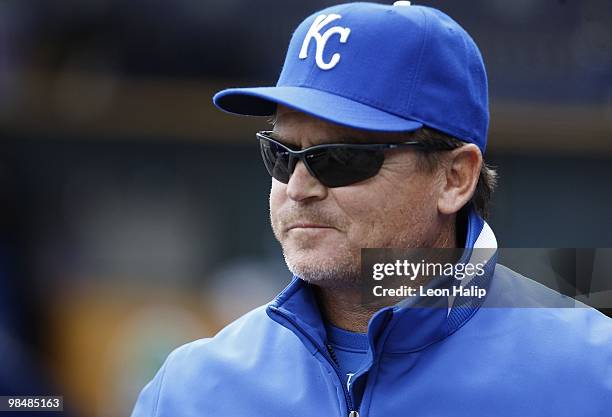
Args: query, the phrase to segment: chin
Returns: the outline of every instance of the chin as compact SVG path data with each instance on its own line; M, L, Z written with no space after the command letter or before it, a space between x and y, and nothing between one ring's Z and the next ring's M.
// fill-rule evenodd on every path
M360 272L361 268L359 258L351 255L330 251L298 249L300 250L288 250L284 249L283 252L287 266L293 274L312 284L322 286L331 287L357 283L360 278Z

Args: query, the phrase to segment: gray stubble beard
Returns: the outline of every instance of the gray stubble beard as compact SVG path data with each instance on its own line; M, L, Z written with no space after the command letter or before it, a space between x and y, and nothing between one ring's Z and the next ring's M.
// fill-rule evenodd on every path
M299 254L297 255L298 259L295 259L296 254L289 254L282 245L284 259L286 264L291 273L314 285L329 288L339 288L354 287L358 285L361 279L361 275L360 252L354 253L343 251L338 255L338 259L332 262L331 259L326 259L315 262L306 263L306 260L299 260ZM342 252L345 252L343 256Z

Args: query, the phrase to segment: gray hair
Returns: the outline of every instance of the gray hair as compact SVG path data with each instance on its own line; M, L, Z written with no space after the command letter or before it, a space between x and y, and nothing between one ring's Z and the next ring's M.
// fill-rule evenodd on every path
M485 219L489 218L492 196L498 181L498 175L494 168L483 161L480 172L476 188L470 201L479 215ZM434 129L424 127L408 134L409 140L414 140L429 144L437 144L442 143L452 149L455 149L465 145L465 143L454 137ZM440 152L424 152L419 155L421 155L421 160L429 171L434 171L441 161Z

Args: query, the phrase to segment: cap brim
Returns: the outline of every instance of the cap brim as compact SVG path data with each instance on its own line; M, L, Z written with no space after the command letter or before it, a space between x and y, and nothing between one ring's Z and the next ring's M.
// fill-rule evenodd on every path
M424 125L419 122L405 119L395 115L367 105L330 93L312 88L289 86L274 87L234 88L224 90L216 94L213 99L213 103L222 110L230 113L255 116L270 116L274 114L277 103L333 123L358 129L393 132L412 131L420 128Z

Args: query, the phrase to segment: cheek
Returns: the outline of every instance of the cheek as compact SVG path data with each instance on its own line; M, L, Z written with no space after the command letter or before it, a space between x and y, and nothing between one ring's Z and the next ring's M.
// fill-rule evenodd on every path
M269 217L272 230L277 239L282 239L280 225L283 215L283 207L285 207L287 202L286 185L272 179L269 200Z
M384 218L387 207L389 197L384 195L380 188L376 187L372 187L369 183L335 189L333 192L335 203L345 222L347 238L355 247L365 247L372 238L373 235L381 232L381 222Z
M281 207L284 202L286 198L286 193L285 191L286 185L282 184L277 181L272 180L271 185L269 200L271 214L273 214Z
M390 245L394 242L416 241L420 241L423 237L423 230L427 229L435 215L436 204L434 186L427 179L415 178L411 183L396 181L378 181L341 189L335 192L335 197L338 205L349 222L348 239L360 247L381 247Z

